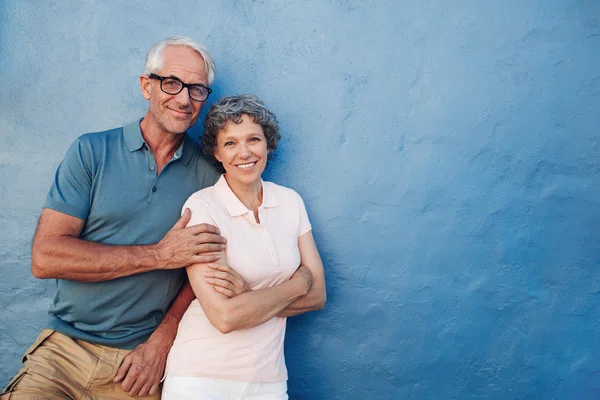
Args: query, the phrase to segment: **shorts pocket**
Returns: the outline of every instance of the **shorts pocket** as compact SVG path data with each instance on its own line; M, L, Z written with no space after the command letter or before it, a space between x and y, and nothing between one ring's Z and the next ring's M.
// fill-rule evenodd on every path
M52 335L55 331L51 329L44 329L40 334L36 340L34 342L27 350L23 356L21 360L22 364L26 361L28 356L32 353L48 338Z
M11 392L17 385L22 379L25 375L28 369L27 367L23 367L8 384L4 390L4 391L0 393L0 397Z
M44 341L54 333L54 330L50 329L44 329L37 338L34 342L27 350L20 361L24 364L29 355L35 351ZM29 366L26 365L19 371L9 383L4 390L0 395L8 394L15 388L27 373L29 370Z

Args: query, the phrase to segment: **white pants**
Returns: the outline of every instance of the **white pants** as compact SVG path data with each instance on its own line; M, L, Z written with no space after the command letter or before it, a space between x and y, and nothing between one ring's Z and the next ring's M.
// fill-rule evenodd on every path
M245 382L229 380L197 377L177 377L167 376L163 384L162 396L162 400L260 400L287 400L287 382L271 383L263 383Z

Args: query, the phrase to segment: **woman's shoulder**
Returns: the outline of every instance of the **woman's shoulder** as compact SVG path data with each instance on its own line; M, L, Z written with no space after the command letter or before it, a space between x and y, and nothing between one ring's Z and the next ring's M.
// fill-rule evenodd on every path
M263 184L266 191L278 201L297 201L302 198L294 189L271 182L267 181L264 181Z
M216 195L214 186L210 186L205 188L204 188L195 192L189 196L186 202L186 205L193 204L200 205L204 205L208 206L213 203Z
M192 194L183 205L182 212L187 208L190 209L192 216L190 221L192 224L205 223L209 223L218 226L220 218L219 215L223 214L218 211L220 207L216 197L214 186L211 186L200 190Z

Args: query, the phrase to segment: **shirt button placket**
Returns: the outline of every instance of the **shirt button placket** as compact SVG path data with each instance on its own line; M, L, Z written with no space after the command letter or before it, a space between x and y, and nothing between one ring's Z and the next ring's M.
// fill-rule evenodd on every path
M153 193L157 191L156 185L157 177L155 172L156 170L156 165L154 157L152 153L148 149L146 144L145 147L145 151L147 159L148 165L148 181L150 184L150 190L147 199L147 203L150 203Z
M267 243L268 248L273 262L276 270L280 270L281 269L279 256L278 255L277 250L271 236L266 228L263 230L263 234Z

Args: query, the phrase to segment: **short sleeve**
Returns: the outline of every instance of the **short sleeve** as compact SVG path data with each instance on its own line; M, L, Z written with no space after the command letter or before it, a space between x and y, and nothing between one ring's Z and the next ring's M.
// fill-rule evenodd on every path
M216 219L213 214L209 209L205 202L201 199L194 196L191 196L184 204L181 211L182 215L186 208L189 208L191 212L191 218L187 225L187 227L205 223L213 225L218 227L218 224L216 223Z
M301 197L296 193L297 201L298 205L299 221L299 226L298 237L299 237L310 231L312 229L304 203Z
M90 205L92 182L92 162L91 151L79 137L70 147L55 174L54 181L50 189L43 207L51 209L83 220L87 219L90 209Z

